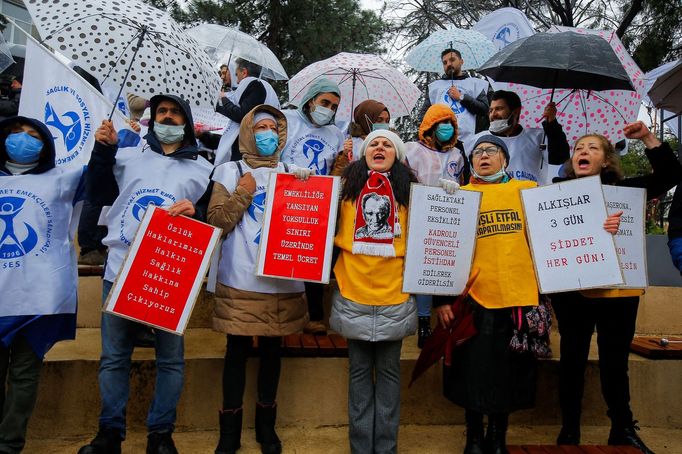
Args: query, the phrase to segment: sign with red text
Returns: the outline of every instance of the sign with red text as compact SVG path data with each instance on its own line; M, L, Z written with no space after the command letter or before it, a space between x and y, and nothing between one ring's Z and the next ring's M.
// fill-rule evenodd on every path
M122 269L110 293L104 311L177 334L183 334L197 298L212 255L215 249L221 233L220 229L184 216L170 216L165 209L150 206L147 210L126 258Z
M645 229L646 189L603 185L603 190L608 213L612 214L623 211L618 232L614 237L617 251L625 283L617 288L631 288L642 289L648 287L648 280Z
M293 174L273 173L269 180L262 236L259 251L257 275L278 278L325 283L329 282L340 182L338 177L324 176L312 176L306 181L299 180Z
M541 294L619 285L624 283L613 236L604 230L603 226L607 213L601 182L598 176L582 178L542 187L522 190L521 195L527 222L529 239L537 278Z
M461 190L450 196L440 187L412 184L411 188L407 246L402 289L403 293L442 295L458 295L463 291L468 279L473 258L477 224L481 198L481 192Z

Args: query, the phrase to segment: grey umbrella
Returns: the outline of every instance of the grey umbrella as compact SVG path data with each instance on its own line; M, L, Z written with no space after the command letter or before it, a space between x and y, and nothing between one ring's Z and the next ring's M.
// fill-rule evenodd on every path
M581 89L597 91L612 89L635 90L629 77L614 51L606 40L597 35L584 34L568 31L559 33L539 33L516 41L501 50L490 58L478 71L498 82L513 82L549 89L560 88Z
M658 77L648 93L648 95L656 108L664 109L677 114L682 114L682 60L679 60L671 69Z

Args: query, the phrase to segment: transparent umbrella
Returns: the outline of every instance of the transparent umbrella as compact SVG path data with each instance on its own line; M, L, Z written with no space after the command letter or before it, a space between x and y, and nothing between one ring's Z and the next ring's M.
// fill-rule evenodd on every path
M261 66L263 70L259 76L273 80L289 80L286 72L277 57L267 46L251 36L238 30L215 24L201 24L186 31L186 33L200 43L215 64L228 64L232 58L238 57Z

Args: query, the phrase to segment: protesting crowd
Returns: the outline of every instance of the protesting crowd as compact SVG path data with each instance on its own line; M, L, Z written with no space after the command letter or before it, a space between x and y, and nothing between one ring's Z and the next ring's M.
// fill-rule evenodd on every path
M306 86L297 105L282 106L273 85L261 77L264 68L242 57L220 63L222 86L214 112L229 119L221 131L208 131L192 119L194 106L172 90L147 98L124 90L129 127L123 128L110 118L92 126L95 142L85 166L59 166L51 122L10 112L0 123L0 255L5 308L0 317L0 375L4 381L0 401L0 453L21 453L26 441L27 425L36 402L43 359L54 343L76 337L78 265L103 265L102 302L105 306L126 267L145 209L161 206L171 217L186 216L222 229L221 240L210 268L215 277L213 329L226 336L216 454L235 454L241 447L244 405L255 406L255 435L263 454L281 454L286 443L276 432L283 337L300 332L324 336L330 329L348 339L348 440L350 453L397 453L401 395L401 348L410 335L424 354L433 354L435 331L451 333L465 319L472 331L435 359L444 358L442 387L445 398L465 409L465 454L505 454L510 413L535 406L539 359L550 357L549 332L554 314L560 335L558 396L562 426L555 443L578 446L581 442L581 410L590 342L596 328L601 387L611 424L606 443L652 453L642 440L630 404L628 357L643 288L595 288L543 294L537 276L522 190L595 177L604 185L645 189L646 199L656 199L674 188L682 178L682 167L670 145L657 139L641 120L623 126L623 137L643 142L652 172L645 176L625 178L616 146L597 129L569 142L553 99L544 106L540 128L522 126L523 101L516 91L494 88L482 74L464 70L465 59L455 43L439 50L442 75L430 83L413 142L401 137L386 99L372 95L353 105L349 125L337 117L345 94L333 77L318 77ZM101 405L98 434L77 454L119 454L126 435L126 407L130 398L131 356L138 345L155 349L156 381L147 419L147 454L177 454L173 438L185 367L183 336L103 310L101 317L101 355L98 374ZM478 228L467 290L461 294L405 294L403 284L410 220L424 209L410 201L414 185L429 186L450 197L466 190L480 194L479 227L484 227L484 213L506 213L520 228L490 234ZM333 242L332 283L266 277L255 272L266 229L264 223L272 173L289 174L301 185L321 175L341 178ZM599 219L600 228L614 236L620 229L622 210ZM670 215L672 233L682 238L679 193ZM255 344L259 361L256 377L247 375L247 362ZM243 402L248 379L257 383L256 402ZM682 244L671 240L673 259L679 268ZM96 79L81 67L79 74L102 91ZM324 296L331 293L331 311L325 315Z

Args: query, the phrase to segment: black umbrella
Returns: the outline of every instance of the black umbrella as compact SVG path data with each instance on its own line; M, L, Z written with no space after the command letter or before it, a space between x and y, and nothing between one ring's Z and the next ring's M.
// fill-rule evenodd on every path
M516 41L502 49L479 68L479 72L498 82L514 82L547 89L564 88L598 91L612 89L635 90L630 78L609 43L598 35L582 34L570 31L558 33L539 33Z

